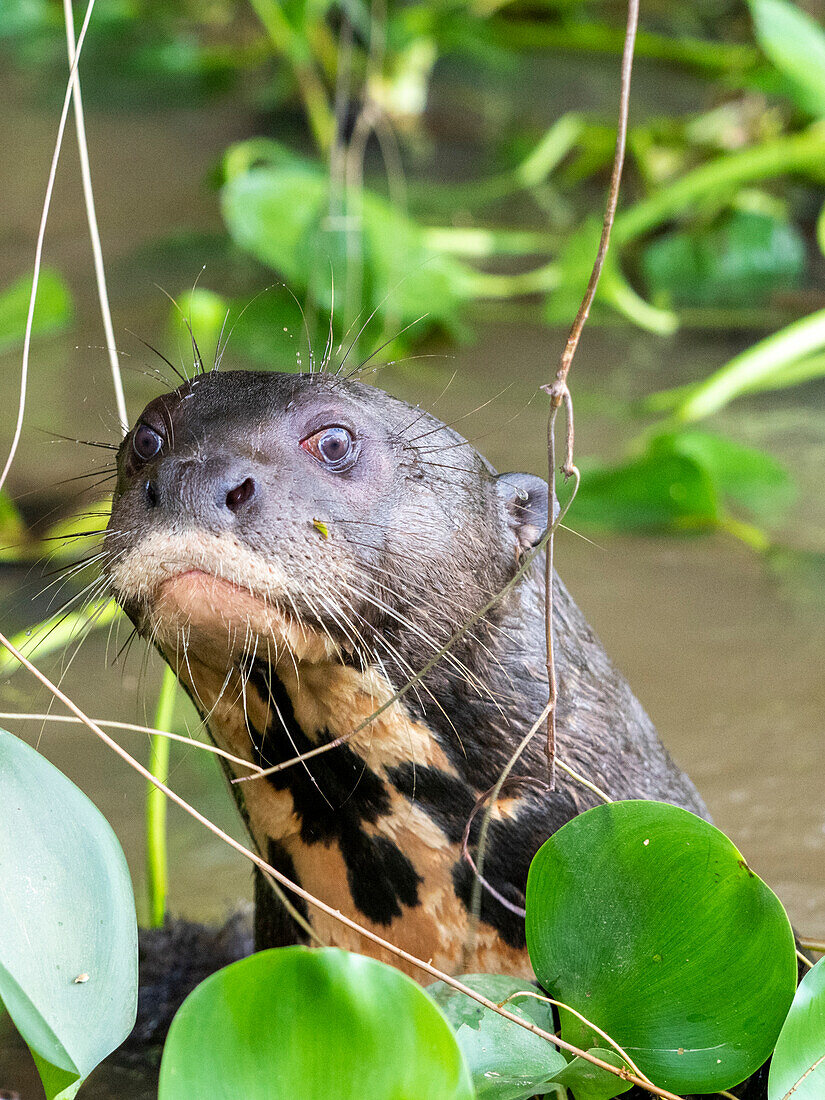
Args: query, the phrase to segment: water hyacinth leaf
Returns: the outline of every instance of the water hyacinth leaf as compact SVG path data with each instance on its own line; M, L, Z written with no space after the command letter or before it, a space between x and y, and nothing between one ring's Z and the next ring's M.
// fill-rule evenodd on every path
M648 452L639 459L614 467L589 467L584 470L580 488L570 511L570 523L605 530L660 530L677 529L687 526L712 526L721 518L718 497L711 479L701 465L686 455Z
M3 806L0 827L0 998L35 1058L49 1100L69 1100L87 1075L126 1038L134 1024L137 1000L137 928L131 883L123 852L110 826L88 798L40 754L10 733L0 730L0 785Z
M625 1081L577 1055L554 1076L553 1080L569 1089L576 1100L610 1100L633 1087L631 1082ZM620 1069L632 1070L626 1061L612 1048L602 1048L594 1047L587 1052Z
M786 78L799 106L817 116L825 116L825 33L819 23L799 7L788 0L749 0L757 40L768 57Z
M795 992L796 964L793 933L781 904L723 833L689 812L662 802L627 801L596 807L565 825L546 842L532 862L527 884L527 945L538 979L556 998L580 1012L631 1054L638 1067L658 1085L676 1092L709 1092L734 1086L760 1067L773 1048ZM571 1013L561 1011L562 1036L581 1049L604 1044L597 1034Z
M651 452L654 456L681 455L695 462L704 469L721 495L740 504L757 514L766 515L776 512L790 503L794 496L794 484L788 472L768 454L714 434L695 430L686 430L658 436L651 444Z
M49 269L43 269L40 274L32 329L33 335L48 335L66 327L72 318L72 302L69 290L60 275ZM23 343L32 285L31 276L23 276L0 293L0 352Z
M780 1033L771 1062L768 1084L768 1100L820 1100L825 1093L825 959L821 959L804 977L797 990L789 1013Z
M519 1100L543 1092L557 1077L558 1072L567 1064L562 1054L548 1042L441 982L427 986L427 991L451 1024L471 1074L477 1097L493 1100ZM529 982L509 976L490 974L474 974L460 977L463 983L498 1004L519 991L535 989ZM531 996L508 1002L509 1011L552 1033L556 1030L552 1006Z
M222 212L230 234L237 245L277 272L299 298L308 292L316 305L325 310L332 309L334 273L336 311L340 317L353 293L363 323L374 309L400 329L426 315L422 324L456 328L460 306L471 295L467 271L457 260L427 247L423 229L383 198L365 190L336 216L330 217L330 182L319 168L272 146L259 143L231 150L225 163L226 180L221 195Z
M471 1100L474 1094L467 1067L447 1021L417 983L394 968L373 959L338 950L291 947L263 951L227 967L206 979L186 1000L172 1022L160 1069L159 1100L296 1100L381 1100L426 1097L436 1100Z
M773 292L797 287L804 272L806 260L805 245L797 229L790 223L766 213L751 211L736 211L723 218L720 224L711 229L669 233L654 240L644 251L641 268L650 294L663 297L669 304L677 307L726 306L751 306L765 302Z

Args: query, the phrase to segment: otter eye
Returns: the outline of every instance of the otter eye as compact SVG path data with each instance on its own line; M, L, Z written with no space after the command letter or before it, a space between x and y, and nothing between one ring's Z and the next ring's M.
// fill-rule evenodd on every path
M356 458L356 442L352 433L345 427L336 425L324 428L303 440L300 446L306 451L329 468L338 471L348 468Z
M141 423L137 427L133 436L132 443L135 454L143 461L148 461L159 453L163 443L161 435L145 424Z

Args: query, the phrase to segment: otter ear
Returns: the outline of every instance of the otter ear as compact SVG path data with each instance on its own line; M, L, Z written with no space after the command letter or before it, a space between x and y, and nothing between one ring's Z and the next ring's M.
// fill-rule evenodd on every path
M504 503L509 520L510 526L514 533L520 550L529 550L539 542L547 527L548 504L549 492L546 482L537 476L525 473L506 473L497 476L497 489ZM556 502L556 515L559 506Z

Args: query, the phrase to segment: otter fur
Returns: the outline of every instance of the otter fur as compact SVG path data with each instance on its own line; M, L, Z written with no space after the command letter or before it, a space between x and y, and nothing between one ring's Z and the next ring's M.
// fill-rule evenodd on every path
M288 878L380 936L439 967L530 975L521 907L530 860L551 832L598 801L590 791L561 772L553 793L534 784L509 787L493 808L483 874L496 893L482 890L478 930L470 934L474 872L462 852L463 832L479 799L492 786L546 703L543 570L540 557L401 699L394 696L512 577L547 525L547 484L530 474L499 474L462 436L430 414L358 381L328 374L205 373L149 404L119 450L117 492L105 544L105 571L116 597L136 626L172 666L220 748L267 769L343 738L343 743L294 765L230 787L258 852ZM557 738L559 758L615 798L662 799L707 817L700 795L664 750L649 719L559 579L555 578L555 641L559 692ZM255 896L255 940L258 948L306 941L307 934L260 875ZM361 936L293 898L295 909L322 941L399 963ZM541 734L526 747L515 773L544 781L547 767ZM249 777L249 769L226 764L229 779ZM469 832L470 851L477 841L480 813Z

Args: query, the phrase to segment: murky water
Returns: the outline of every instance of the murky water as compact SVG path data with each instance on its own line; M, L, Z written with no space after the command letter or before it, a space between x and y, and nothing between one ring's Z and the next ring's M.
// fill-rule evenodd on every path
M597 544L563 531L558 542L558 566L573 594L652 716L665 743L698 784L716 820L784 901L797 927L812 936L825 937L825 780L823 774L825 607L816 577L795 576L780 582L754 554L726 538L600 538ZM216 200L199 182L229 140L248 133L249 120L229 105L204 113L170 112L90 118L89 128L118 337L137 369L125 374L129 407L135 415L158 386L140 372L149 357L127 330L163 343L167 305L154 282L176 292L191 283L200 265L148 247L160 234L184 226L207 231L219 227ZM73 146L68 142L47 243L47 260L67 275L77 299L78 323L69 335L35 344L26 432L10 485L28 512L37 517L66 497L58 482L107 461L106 454L54 440L55 435L114 440L116 428L105 356L91 346L101 343ZM459 425L499 468L543 470L544 409L536 391L561 343L561 337L536 328L488 328L473 347L449 350L450 359L383 373L382 384L410 401L432 403L441 418L451 422L494 396L495 400ZM616 455L638 429L627 416L628 399L660 386L678 383L722 363L742 343L684 334L668 342L625 331L589 330L574 370L579 454ZM722 427L739 439L766 447L798 473L799 500L779 526L784 542L807 549L825 547L825 506L820 488L825 439L825 387L812 386L769 401L744 402L726 414ZM142 905L143 784L83 728L8 720L6 726L33 742L95 800L123 842ZM0 115L0 147L12 153L4 159L0 221L0 286L29 268L55 122L54 115L16 106L13 99ZM171 911L206 920L218 920L251 894L247 864L175 808L170 809ZM150 724L159 667L135 650L122 667L110 667L119 641L102 633L89 639L74 659L43 662L81 706L95 716ZM193 748L174 751L172 784L204 813L241 835L215 762ZM45 612L47 596L31 601L31 579L22 569L0 572L4 629L16 629ZM14 1088L27 1100L41 1095L31 1063L0 1027L0 1088ZM23 673L0 683L0 710L41 711L49 700ZM0 357L0 453L5 453L15 406L19 356ZM86 1096L138 1096L140 1091L104 1078ZM123 733L123 744L145 757L145 738Z

